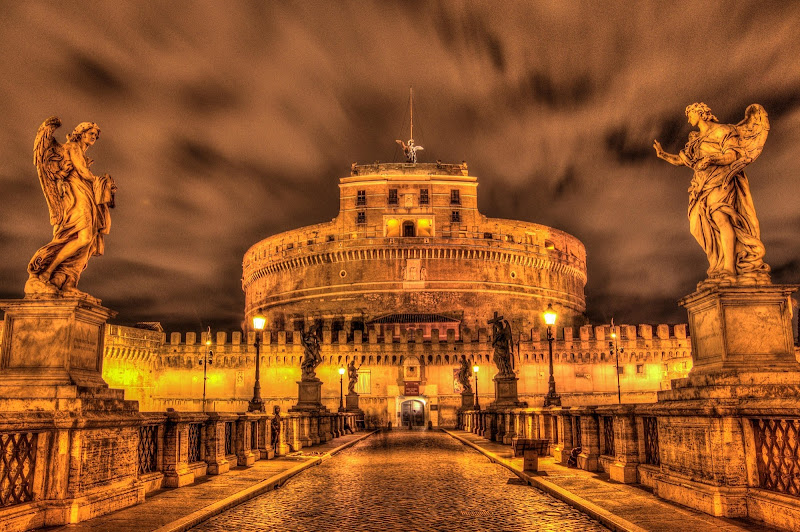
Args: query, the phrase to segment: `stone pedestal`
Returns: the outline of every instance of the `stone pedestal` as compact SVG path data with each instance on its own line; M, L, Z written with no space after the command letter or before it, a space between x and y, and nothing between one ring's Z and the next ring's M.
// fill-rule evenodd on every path
M346 404L345 411L348 412L363 413L359 406L359 395L354 392L350 392L345 396Z
M322 405L321 398L321 392L322 382L318 379L305 381L297 381L298 387L298 402L289 411L309 412L322 411L327 411L327 408Z
M461 409L462 411L466 410L470 410L474 409L474 394L471 392L465 391L461 393Z
M1 300L0 307L5 313L2 349L0 353L0 397L40 397L53 398L58 396L57 388L67 386L78 386L84 388L109 388L102 378L102 369L105 323L117 313L85 299L53 297L42 299Z
M692 347L693 366L689 376L735 371L800 371L794 352L790 296L798 287L785 285L718 287L695 292L681 300L680 304L687 309Z
M498 375L493 378L495 385L495 400L488 407L489 410L496 410L518 408L522 408L527 407L527 403L519 401L517 389L518 378L515 376L504 376Z

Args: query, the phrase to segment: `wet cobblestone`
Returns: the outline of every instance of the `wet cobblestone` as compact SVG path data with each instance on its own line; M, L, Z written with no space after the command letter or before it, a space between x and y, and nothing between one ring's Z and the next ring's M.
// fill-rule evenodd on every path
M278 490L267 493L208 520L193 530L208 531L389 531L517 531L544 530L575 531L606 530L603 526L571 507L536 489L521 483L511 472L440 432L410 432L396 431L375 435L290 480Z

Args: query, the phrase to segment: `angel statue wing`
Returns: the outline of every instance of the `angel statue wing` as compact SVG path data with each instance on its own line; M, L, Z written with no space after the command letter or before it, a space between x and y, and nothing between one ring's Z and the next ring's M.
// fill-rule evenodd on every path
M751 163L756 160L762 151L770 128L767 114L763 106L756 104L752 104L745 110L745 118L740 122L736 126L740 139L740 145L745 151L747 157Z
M61 120L54 116L47 119L39 128L34 143L33 156L33 162L36 167L41 187L48 205L51 226L61 222L64 212L61 187L64 177L69 173L64 167L65 154L63 147L53 136L54 131L61 126Z

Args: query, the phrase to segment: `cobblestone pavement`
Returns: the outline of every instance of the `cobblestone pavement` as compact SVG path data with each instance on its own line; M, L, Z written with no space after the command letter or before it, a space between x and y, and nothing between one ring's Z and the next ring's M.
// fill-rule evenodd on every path
M318 466L306 471L289 481L280 489L267 493L204 522L193 530L216 531L373 531L514 531L547 530L570 531L606 530L602 525L569 506L538 490L524 484L503 467L493 463L477 452L440 432L419 432L395 431L376 434Z

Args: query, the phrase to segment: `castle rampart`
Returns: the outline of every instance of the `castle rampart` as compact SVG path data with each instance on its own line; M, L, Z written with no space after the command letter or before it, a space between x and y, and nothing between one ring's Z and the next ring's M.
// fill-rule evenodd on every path
M427 338L420 329L404 328L395 336L375 327L367 331L323 331L321 346L323 362L316 372L323 381L323 401L331 408L338 407L339 381L338 368L354 360L370 378L369 391L361 390L362 408L378 420L394 420L397 397L402 395L403 369L410 364L420 366L420 393L428 406L437 405L432 418L450 421L459 405L460 392L453 376L462 355L480 367L479 392L488 402L494 393L491 382L494 372L490 331L485 328L464 328L459 331L433 329ZM242 409L252 394L255 363L254 332L212 332L210 345L205 345L207 333L159 333L121 326L109 326L103 376L111 387L121 387L142 403L142 410L162 410L167 407L202 410L203 367L199 363L210 349L214 360L208 369L206 409L231 410ZM651 402L656 392L668 388L671 379L685 377L691 367L691 344L684 325L618 325L620 384L624 402ZM554 346L555 377L565 404L611 403L617 401L616 358L609 350L609 325L588 326L557 328ZM262 394L268 401L289 407L296 398L296 381L300 379L300 365L303 355L299 331L279 330L262 332L261 360ZM514 361L520 380L520 396L536 405L547 391L548 343L541 328L514 335Z

